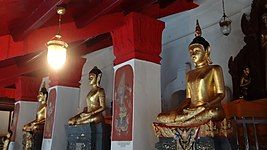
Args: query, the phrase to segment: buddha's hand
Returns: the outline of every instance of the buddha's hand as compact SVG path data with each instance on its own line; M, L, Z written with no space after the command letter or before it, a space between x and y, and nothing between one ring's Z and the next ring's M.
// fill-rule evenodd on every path
M79 119L74 117L70 119L69 118L68 124L71 125L75 125L77 123L77 119Z
M39 127L34 125L33 128L33 130L37 130L38 128Z
M175 120L176 116L178 115L173 112L172 112L168 114L166 114L162 113L157 116L157 120L162 123L171 123L175 122Z
M33 129L35 125L35 123L31 123L29 126L30 129Z
M91 115L91 113L81 113L80 116L82 118L86 117L90 117Z
M201 106L194 108L189 108L183 109L183 112L189 114L197 114L203 111L204 109L205 111L205 107Z

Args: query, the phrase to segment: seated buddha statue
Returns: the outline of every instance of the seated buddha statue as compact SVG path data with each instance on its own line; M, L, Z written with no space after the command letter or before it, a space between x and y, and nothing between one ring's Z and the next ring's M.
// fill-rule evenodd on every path
M87 94L86 99L87 107L84 111L77 115L69 119L68 124L71 125L77 125L90 123L94 123L96 124L103 121L104 120L103 117L102 113L105 109L105 93L103 88L101 88L100 83L101 78L102 74L101 70L100 70L96 67L94 67L89 73L89 78L91 89L89 93Z
M33 121L25 125L24 124L23 131L30 131L37 130L41 128L43 128L43 126L45 122L47 106L47 99L48 93L45 87L45 84L43 84L41 90L40 90L38 95L37 97L39 104L38 109L36 115L36 119Z
M248 89L251 83L250 71L249 67L245 66L247 67L244 67L242 77L241 75L240 84L240 94L239 98L247 99L248 91Z
M10 131L3 140L2 138L3 146L2 150L8 150L11 139L12 134Z
M196 68L186 73L186 99L182 103L176 110L168 112L161 113L157 116L157 120L162 124L167 126L188 127L194 127L202 125L211 121L222 121L225 117L223 109L221 105L221 101L224 97L224 83L222 69L219 65L211 65L210 54L210 46L208 42L201 36L201 30L199 25L197 21L195 37L189 46L189 52L192 60Z

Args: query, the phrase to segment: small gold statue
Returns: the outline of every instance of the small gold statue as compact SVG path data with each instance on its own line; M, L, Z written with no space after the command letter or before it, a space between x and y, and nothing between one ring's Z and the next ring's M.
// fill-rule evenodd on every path
M42 129L45 122L47 106L47 99L48 93L45 87L45 83L43 83L41 90L40 92L39 90L39 93L37 97L39 104L39 105L36 115L36 119L33 121L25 125L24 124L23 131L27 132L36 130L41 129Z
M34 141L33 136L33 132L29 131L24 131L23 138L23 150L31 150L32 149L34 144L33 145Z
M3 141L3 149L1 150L8 150L9 145L11 140L11 135L12 135L10 131L6 136L5 140L4 138Z
M94 124L104 121L102 113L105 109L105 93L103 88L101 88L100 83L101 78L102 74L101 70L99 70L96 66L89 72L89 76L90 84L92 88L88 94L87 95L86 100L87 104L87 108L81 113L69 119L68 124L71 125L76 125L90 123L96 123Z
M189 51L191 58L195 65L195 69L189 71L186 75L186 80L187 84L186 91L186 98L182 104L177 110L165 113L161 113L157 116L157 120L162 124L167 126L188 127L194 127L202 125L209 122L210 120L215 121L222 121L225 117L224 111L221 105L221 101L224 97L224 83L222 69L219 65L209 65L212 63L209 56L210 54L210 46L208 42L201 36L201 30L197 20L195 36L196 36L189 46Z
M251 82L250 71L248 67L245 67L243 70L243 74L240 80L240 98L247 99L247 91L249 87Z

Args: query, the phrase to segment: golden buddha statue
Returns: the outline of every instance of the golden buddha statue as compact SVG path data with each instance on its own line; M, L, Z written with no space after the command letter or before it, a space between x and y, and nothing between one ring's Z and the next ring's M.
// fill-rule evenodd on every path
M11 133L9 132L6 136L6 137L3 141L3 149L1 150L8 150L9 145L11 140Z
M101 78L102 74L101 70L100 70L95 66L89 73L89 78L90 84L92 88L90 91L87 95L86 100L87 104L87 108L81 113L69 119L68 124L71 125L77 125L81 124L94 123L96 124L103 121L104 120L103 117L102 113L105 109L105 93L103 88L101 88L100 83Z
M239 98L247 99L247 94L248 94L247 92L249 87L251 83L250 71L249 67L245 66L247 67L244 67L242 77L241 75L240 84L240 94Z
M162 124L167 126L188 127L194 127L202 125L211 121L222 121L225 117L223 109L221 105L221 101L224 97L224 83L222 69L219 65L209 65L212 63L209 56L210 54L210 46L208 42L201 36L201 30L199 25L197 21L197 25L195 35L196 36L189 46L189 52L192 60L195 65L195 69L189 71L186 75L186 81L187 85L186 90L186 98L177 110L171 111L172 112L161 113L157 116L157 120Z
M42 129L45 122L47 106L47 99L48 93L45 87L45 86L44 82L41 89L41 91L39 91L39 93L37 97L39 104L39 105L36 115L36 119L33 121L25 125L24 124L23 131L32 131L40 129Z

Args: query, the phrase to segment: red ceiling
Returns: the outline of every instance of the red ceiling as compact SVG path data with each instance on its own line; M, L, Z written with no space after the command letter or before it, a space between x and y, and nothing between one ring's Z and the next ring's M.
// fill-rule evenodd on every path
M29 15L38 5L38 3L42 0L4 0L0 1L0 15L1 19L0 24L0 35L4 35L9 33L9 25L16 21L17 20L21 19Z
M157 18L192 9L198 6L191 0L0 0L0 47L0 88L10 86L14 83L16 78L21 75L41 75L35 72L37 72L46 66L44 57L45 51L45 43L56 34L58 17L56 14L56 7L63 4L67 9L66 13L63 17L62 33L64 38L70 45L72 47L80 50L76 53L83 54L100 49L107 46L112 45L112 41L109 32L115 27L120 25L124 16L133 11L145 14L155 18Z

